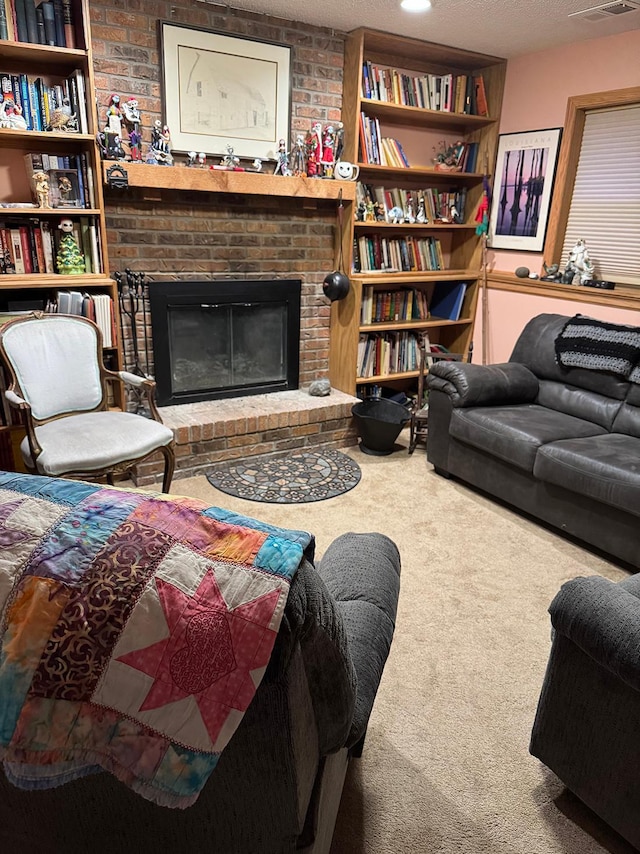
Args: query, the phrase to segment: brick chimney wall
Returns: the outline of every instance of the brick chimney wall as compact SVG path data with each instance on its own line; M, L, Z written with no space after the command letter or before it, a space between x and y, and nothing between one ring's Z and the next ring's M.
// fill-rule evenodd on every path
M211 194L175 191L105 190L110 268L112 272L128 268L150 274L198 276L202 278L246 275L251 278L296 277L302 278L301 343L301 386L328 374L329 304L322 291L322 279L334 266L335 205L331 202L311 203L298 199ZM171 3L128 0L92 3L90 7L97 96L100 126L104 126L106 109L111 93L138 99L143 119L143 158L147 151L153 120L163 118L158 20L163 20L292 45L292 101L291 134L305 133L314 121L328 123L341 120L343 39L340 33L224 6L180 0Z

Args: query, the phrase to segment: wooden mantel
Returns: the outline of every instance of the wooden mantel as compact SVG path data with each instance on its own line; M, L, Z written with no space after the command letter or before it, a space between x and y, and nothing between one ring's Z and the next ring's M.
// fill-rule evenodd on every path
M273 196L323 200L337 200L342 192L344 202L353 202L355 198L355 183L336 180L298 177L287 177L263 173L227 171L176 166L165 166L123 161L103 161L103 180L107 185L107 169L114 165L122 167L126 171L129 187L240 194L262 196Z

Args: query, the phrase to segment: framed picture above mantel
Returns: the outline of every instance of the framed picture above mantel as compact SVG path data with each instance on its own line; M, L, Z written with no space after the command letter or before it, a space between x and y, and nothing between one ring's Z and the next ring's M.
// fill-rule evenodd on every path
M281 139L285 141L288 152L291 102L291 46L230 35L224 33L160 21L164 117L170 131L173 150L181 152L195 151L213 155L225 155L230 145L235 155L242 158L274 159Z
M509 249L541 252L543 249L562 128L553 128L499 135L489 232L491 247L495 249Z

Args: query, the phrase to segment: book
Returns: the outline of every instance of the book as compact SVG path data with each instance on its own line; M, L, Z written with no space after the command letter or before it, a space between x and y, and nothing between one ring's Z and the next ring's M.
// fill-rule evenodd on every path
M475 92L476 110L476 114L480 116L488 116L489 114L484 79L482 75L478 75L473 78Z
M48 0L44 0L46 1L41 3L39 8L42 10L45 32L46 44L50 46L56 46L56 37L55 18L53 4Z
M4 0L0 0L0 39L6 40L9 38L9 34L8 21L6 7Z
M66 41L64 25L64 12L62 0L51 0L53 6L56 38L56 45L59 47L66 47Z
M27 19L25 0L13 0L15 13L15 27L17 40L21 42L29 42L28 34Z
M465 282L436 282L430 302L429 309L431 316L455 321L459 320L467 285Z
M28 41L35 44L39 43L36 13L36 9L35 0L24 0L25 15L26 19Z
M64 30L66 45L67 48L76 48L75 27L73 8L72 4L72 0L62 0L63 12Z

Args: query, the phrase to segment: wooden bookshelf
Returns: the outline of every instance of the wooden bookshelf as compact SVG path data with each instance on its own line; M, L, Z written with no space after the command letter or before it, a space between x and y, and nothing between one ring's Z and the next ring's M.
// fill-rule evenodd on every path
M505 59L363 28L348 35L345 48L343 111L345 150L342 158L360 165L359 182L409 191L437 187L444 191L464 188L466 199L463 222L391 223L345 219L341 237L345 257L351 256L355 242L364 236L372 241L429 237L439 241L445 269L400 272L351 270L352 289L346 299L331 304L330 377L333 386L351 395L366 383L389 384L395 389L412 390L418 370L409 370L384 376L358 377L358 342L361 335L384 333L428 334L431 342L443 345L467 359L472 342L482 260L481 238L476 234L475 215L482 196L484 175L489 176L494 164L506 68ZM363 85L363 67L367 62L408 75L482 76L490 115L428 108L366 97ZM464 282L466 289L459 320L431 318L361 325L361 302L366 288L391 289L411 285L431 295L437 281ZM381 136L409 140L416 154L409 159L411 169L368 163L361 146L361 113L378 121ZM446 172L436 169L430 158L435 140L474 142L477 152L475 172Z

